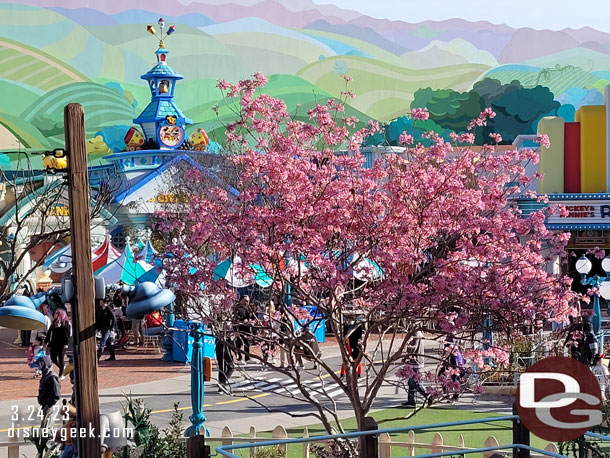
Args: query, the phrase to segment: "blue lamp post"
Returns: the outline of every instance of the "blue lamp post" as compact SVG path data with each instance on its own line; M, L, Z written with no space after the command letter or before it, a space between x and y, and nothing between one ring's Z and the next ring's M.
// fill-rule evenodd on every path
M202 323L195 322L191 324L190 336L194 338L191 361L191 396L193 413L189 418L192 424L185 433L189 437L199 436L201 428L206 419L203 413L204 387L204 328ZM131 318L139 318L174 303L175 297L174 293L167 289L160 289L152 282L143 282L134 287L124 287L124 291L133 299L127 307L127 316Z
M606 277L601 277L597 275L587 278L587 274L592 270L592 263L587 257L583 255L576 261L576 269L581 276L581 284L595 288L597 288L604 298L610 297L608 289L609 284L605 282L610 279L607 274L610 272L610 257L605 257L602 261L602 268L606 273ZM596 336L600 337L601 325L601 311L599 299L600 294L596 292L593 296L593 313L592 322L593 330Z
M494 343L494 338L492 328L492 320L490 316L489 316L484 319L483 324L483 331L482 335L483 343L483 350L488 350L493 347ZM485 364L489 365L490 358L486 356L483 360Z
M190 334L194 339L193 343L191 363L191 397L193 414L189 418L192 424L186 431L185 434L188 437L193 437L199 435L203 423L206 419L203 413L204 391L204 351L203 347L204 329L202 323L194 322L190 328Z

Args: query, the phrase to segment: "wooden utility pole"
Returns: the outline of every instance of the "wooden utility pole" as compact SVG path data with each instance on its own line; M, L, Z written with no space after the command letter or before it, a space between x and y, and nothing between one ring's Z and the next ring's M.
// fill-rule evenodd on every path
M88 176L83 107L79 104L73 103L66 106L64 111L65 139L68 161L68 170L69 203L71 232L72 268L75 293L72 303L75 383L77 416L77 426L95 433L81 438L79 434L77 445L79 458L99 458L101 454L100 441L100 422L97 371L97 354L95 332L95 290L92 266L90 227L90 190Z

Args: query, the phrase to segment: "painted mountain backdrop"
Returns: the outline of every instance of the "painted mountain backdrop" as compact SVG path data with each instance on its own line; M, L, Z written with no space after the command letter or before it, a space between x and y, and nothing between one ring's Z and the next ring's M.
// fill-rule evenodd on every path
M449 97L472 102L470 95L476 89L481 101L493 100L484 96L490 78L497 80L496 95L515 81L524 94L540 85L549 88L551 98L526 128L530 130L538 117L561 105L574 107L600 103L604 87L610 83L610 34L588 28L560 31L519 29L483 22L468 22L460 18L437 22L410 23L377 19L336 7L315 5L311 0L212 0L129 0L106 2L87 0L23 0L0 4L0 149L29 148L42 149L63 144L63 105L75 101L85 105L90 154L97 157L121 146L123 132L149 100L149 91L139 77L153 66L156 41L145 32L145 24L155 24L160 15L178 31L167 40L170 66L185 76L176 91L177 103L190 118L210 132L220 132L221 124L210 108L221 102L215 81L220 78L233 81L260 71L269 76L268 92L304 113L307 107L331 96L339 97L345 86L341 73L354 78L350 88L358 95L347 108L364 121L371 118L386 122L401 117L415 100L429 101L419 89L453 89L448 92L437 91L433 97ZM221 103L220 118L231 116ZM565 109L560 114L569 118L572 109ZM548 97L548 92L538 91L536 97ZM442 126L442 116L437 113L436 122Z

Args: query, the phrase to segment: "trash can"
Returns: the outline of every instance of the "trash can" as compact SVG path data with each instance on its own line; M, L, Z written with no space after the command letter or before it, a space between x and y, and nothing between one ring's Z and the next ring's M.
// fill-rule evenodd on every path
M174 324L174 328L178 328L178 330L173 330L172 359L174 361L187 363L191 361L193 343L194 339L190 335L190 322L186 322L185 320L175 320ZM215 341L214 337L205 335L203 338L204 357L215 358Z
M215 357L215 339L213 336L209 335L205 335L204 338L204 357L211 358L209 359L214 359Z
M189 324L184 320L175 320L174 324L172 350L172 357L173 361L182 362L190 362L192 351L193 338L189 334Z
M317 306L304 306L303 308L307 310L313 319L309 325L309 329L316 338L317 342L321 343L325 342L326 327L325 323L325 319L322 314L318 312Z

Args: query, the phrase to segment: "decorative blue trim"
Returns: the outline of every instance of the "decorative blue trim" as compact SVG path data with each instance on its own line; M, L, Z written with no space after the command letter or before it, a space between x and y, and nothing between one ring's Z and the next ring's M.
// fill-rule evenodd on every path
M561 200L572 200L576 201L581 200L610 200L610 193L590 193L586 194L578 193L562 193L560 194L547 194L546 196L550 201ZM520 195L514 198L519 201L536 201L538 197L533 197L522 195ZM541 197L545 194L540 194Z
M110 161L114 161L128 157L132 157L156 155L160 155L173 156L177 154L174 151L170 150L153 149L145 150L128 151L116 153L101 157L105 160ZM212 155L217 156L217 154L212 152L206 152L194 150L180 150L182 154L186 154L193 155L194 154L202 156Z
M601 230L610 231L610 223L606 224L560 224L552 223L550 224L546 224L547 228L551 230Z

